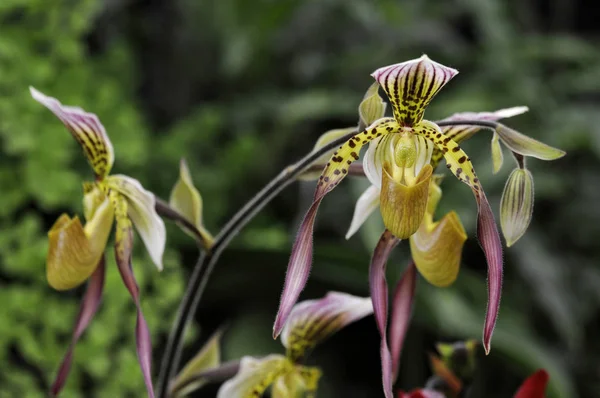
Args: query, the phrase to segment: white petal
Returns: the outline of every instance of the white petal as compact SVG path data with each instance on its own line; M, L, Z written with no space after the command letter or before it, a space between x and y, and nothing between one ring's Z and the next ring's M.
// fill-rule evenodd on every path
M357 232L362 225L371 214L379 205L379 196L380 192L378 186L372 185L365 190L357 200L351 224L345 238L348 239Z
M240 367L237 374L222 385L217 394L217 398L245 398L251 396L254 389L262 396L262 392L267 388L279 377L287 373L287 371L292 370L292 365L287 358L281 355L273 354L266 357L259 359L247 356L241 359Z
M124 175L115 175L108 178L108 184L126 198L128 203L128 214L145 245L153 261L160 271L163 267L162 260L166 242L166 231L164 223L155 210L155 198L153 194L143 188L139 181Z
M382 171L385 155L390 156L394 153L393 148L394 138L392 133L384 136L374 139L369 145L364 158L363 165L363 169L369 181L379 189L381 188L382 175Z

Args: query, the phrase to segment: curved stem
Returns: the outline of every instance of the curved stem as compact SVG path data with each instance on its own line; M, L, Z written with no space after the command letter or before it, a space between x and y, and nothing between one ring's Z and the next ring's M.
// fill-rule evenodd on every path
M310 167L319 157L335 148L354 136L357 132L353 132L342 137L307 155L298 162L286 168L260 191L235 214L216 237L210 251L202 252L195 266L184 296L180 304L173 327L169 336L161 364L161 369L157 383L157 398L165 398L168 388L168 381L172 379L178 367L183 346L183 337L188 325L196 310L211 273L222 251L244 226L275 196L294 181L296 177Z
M187 286L185 294L181 302L163 355L159 377L157 381L157 398L166 398L167 394L169 381L174 377L179 365L183 344L183 338L188 325L195 313L209 278L222 251L244 226L278 194L295 180L298 176L311 167L315 161L323 155L339 146L359 132L355 131L339 138L316 150L309 153L296 163L286 168L281 172L239 210L221 230L215 239L210 251L204 251L199 257ZM456 125L471 125L495 129L499 123L493 122L470 120L453 121L439 122L439 126Z

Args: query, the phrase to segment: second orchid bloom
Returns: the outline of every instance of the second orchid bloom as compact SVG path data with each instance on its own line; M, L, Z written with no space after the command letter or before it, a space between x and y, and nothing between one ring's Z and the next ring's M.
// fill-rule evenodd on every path
M524 156L548 160L560 158L565 153L492 121L526 112L526 107L511 108L491 113L467 113L455 115L436 124L423 118L425 110L434 97L458 72L424 57L378 69L372 75L376 81L371 92L369 106L361 107L361 131L351 137L331 156L319 178L312 204L304 218L292 250L279 309L274 326L274 337L278 336L284 327L292 309L307 281L312 263L313 229L318 208L325 195L335 188L350 172L352 163L358 160L361 148L369 144L362 169L373 185L359 199L348 237L357 230L369 214L379 207L386 229L374 251L369 278L375 316L382 338L382 368L385 396L391 398L392 364L386 338L388 298L385 267L390 252L401 239L409 239L414 265L431 284L446 287L457 278L463 244L467 235L456 213L451 212L435 222L434 213L441 196L439 184L442 177L432 174L443 157L447 167L456 178L471 188L478 207L477 234L487 261L488 275L488 304L483 334L484 351L489 352L500 303L503 270L502 247L493 213L471 160L459 144L484 127L496 126L492 142L492 157L496 172L502 164L501 142L512 152L524 171ZM530 220L534 186L525 178L511 177L507 185L501 219L508 246L514 243L524 232ZM393 117L383 117L384 107L377 93L379 85L390 100ZM364 112L370 116L365 123ZM528 171L518 173L530 176Z
M72 289L90 279L82 302L72 341L52 387L52 394L57 396L67 379L75 344L95 314L102 296L105 268L104 254L113 223L115 227L115 250L116 263L124 283L131 295L137 308L136 336L138 358L149 396L153 397L151 374L151 349L150 334L141 309L139 291L131 265L133 242L133 226L135 226L157 268L162 271L162 260L166 239L165 225L155 210L155 197L136 180L125 175L109 175L114 161L113 147L102 125L96 115L86 112L80 108L62 105L59 101L30 88L33 98L47 108L60 119L81 147L95 174L95 181L83 183L84 193L83 201L85 225L75 216L61 215L48 233L49 245L47 260L47 278L50 285L57 290Z

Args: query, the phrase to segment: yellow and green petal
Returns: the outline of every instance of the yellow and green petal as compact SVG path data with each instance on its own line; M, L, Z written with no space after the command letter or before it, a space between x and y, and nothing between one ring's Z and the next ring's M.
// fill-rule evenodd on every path
M94 271L103 255L114 218L112 208L107 199L98 208L92 219L88 221L84 227L77 216L72 218L65 214L60 216L48 233L49 243L47 258L47 278L50 285L57 290L64 290L74 288L87 280Z
M372 313L373 309L370 299L337 292L330 292L323 299L303 301L295 305L282 332L282 343L287 349L287 357L295 362L303 358L314 346L354 321L358 320Z
M294 371L294 366L285 356L273 354L263 358L244 357L241 359L240 368L236 375L222 385L217 394L217 398L254 398L259 397L280 377L288 374Z
M181 228L192 237L196 238L199 233L206 247L210 247L214 239L210 233L205 229L202 220L203 203L201 195L194 185L187 164L183 158L180 162L180 176L171 192L169 203L171 207L185 217L196 229L197 233L186 228L184 224L178 223Z
M498 134L494 132L491 142L491 150L493 165L493 173L495 174L501 169L503 162L503 154Z
M314 367L296 366L293 372L279 377L273 385L271 396L273 398L315 398L318 385L318 382L322 374L321 370Z
M500 303L503 272L503 258L501 242L493 213L481 184L468 157L458 144L450 138L445 136L437 125L428 121L423 121L420 125L414 128L414 132L433 142L442 152L446 161L447 168L462 182L466 184L471 188L476 200L478 208L477 235L486 257L488 268L488 301L484 331L483 341L486 354L490 351L491 339L496 323Z
M515 130L505 126L501 125L496 128L496 132L505 145L514 152L524 156L533 157L543 160L555 160L564 156L566 152L543 143L525 135L520 133Z
M380 209L384 224L388 230L394 234L398 239L406 239L416 232L423 220L427 206L427 201L429 189L429 185L432 174L432 168L428 163L418 175L414 184L408 185L403 184L396 181L391 174L389 167L384 166L383 173L380 197Z
M418 59L388 66L377 69L372 75L382 87L390 100L395 118L401 126L414 126L422 120L424 112L429 103L445 84L453 78L458 72L457 70L447 67L431 60L424 55Z
M452 211L444 216L441 220L430 226L423 223L419 229L410 239L411 254L416 266L420 273L428 282L436 286L443 287L447 286L454 282L458 274L464 242L466 241L467 237L465 230L456 213Z
M510 175L505 186L501 200L500 207L500 218L501 228L508 247L512 246L515 242L523 236L527 229L532 218L534 198L534 183L533 178L529 170L522 168L517 168Z
M198 353L187 363L181 371L170 384L169 391L169 396L174 398L184 396L200 388L206 384L208 380L199 376L205 371L209 369L218 367L221 362L221 351L220 347L222 334L222 330L220 328L202 347Z
M380 85L375 81L369 88L359 106L359 130L361 131L379 119L384 117L386 108L386 104L378 93Z
M155 198L153 194L143 188L139 181L124 175L114 175L107 178L107 185L112 189L119 193L127 202L127 208L128 216L132 221L153 261L160 271L162 268L162 257L164 252L166 241L166 229L163 221L158 215L155 208Z
M95 114L89 113L78 107L68 106L63 105L56 99L43 94L30 86L30 91L33 98L46 107L58 117L81 146L88 161L92 167L97 178L102 179L108 175L112 167L114 160L114 150L103 126Z

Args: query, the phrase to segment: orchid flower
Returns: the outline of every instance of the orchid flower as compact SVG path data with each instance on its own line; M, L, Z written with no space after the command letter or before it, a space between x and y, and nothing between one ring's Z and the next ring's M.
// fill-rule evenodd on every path
M384 389L387 398L391 397L392 370L390 356L384 332L387 326L387 284L385 280L385 265L392 248L402 239L411 238L411 247L416 265L429 281L440 286L448 285L455 279L466 234L456 214L452 212L436 223L431 219L441 192L438 186L439 178L433 176L433 171L441 159L445 159L447 168L462 182L472 189L478 208L477 234L486 257L488 269L488 303L483 336L483 344L488 354L500 304L502 277L502 248L494 217L481 183L469 158L458 143L481 129L481 125L457 125L445 131L438 125L423 118L426 107L443 86L457 74L456 70L434 62L425 55L421 58L377 69L372 75L387 95L391 104L393 116L376 120L341 146L332 156L320 176L312 203L302 222L292 250L278 312L274 326L274 338L281 332L293 306L306 283L312 263L313 229L318 208L324 196L336 187L349 172L351 164L358 159L361 147L370 144L363 167L373 185L359 201L360 217L379 206L386 228L374 252L370 274L370 283L375 316L382 338L382 360L384 371ZM500 141L516 154L550 160L564 156L563 152L502 126L496 129L492 143L495 165L500 165L498 146ZM524 112L527 108L519 107L479 116L481 121L511 116ZM474 114L459 114L449 118L456 123Z
M30 87L32 97L46 107L60 119L81 147L95 175L94 182L84 182L83 187L84 194L83 201L85 225L75 216L61 215L48 232L49 246L47 258L47 278L50 286L58 290L65 290L77 287L89 279L87 289L82 301L72 340L51 389L52 395L58 395L65 383L70 369L75 344L89 324L97 309L101 298L105 271L104 253L113 223L115 224L115 249L116 263L124 283L131 295L137 308L136 336L138 358L149 396L154 397L151 379L151 346L149 330L141 310L139 290L130 264L133 244L133 226L135 226L157 268L162 271L162 260L166 239L165 224L155 211L155 197L136 180L124 175L109 175L114 161L114 150L103 126L97 116L77 107L63 105L56 99L45 95Z
M278 398L304 396L314 396L321 373L318 368L305 366L303 362L309 352L318 344L347 325L372 313L373 309L370 298L362 298L339 292L330 292L323 299L303 301L293 307L288 321L282 332L282 343L286 349L286 355L272 354L263 358L243 357L237 375L222 385L216 398L245 398L260 397L272 385L271 397Z

